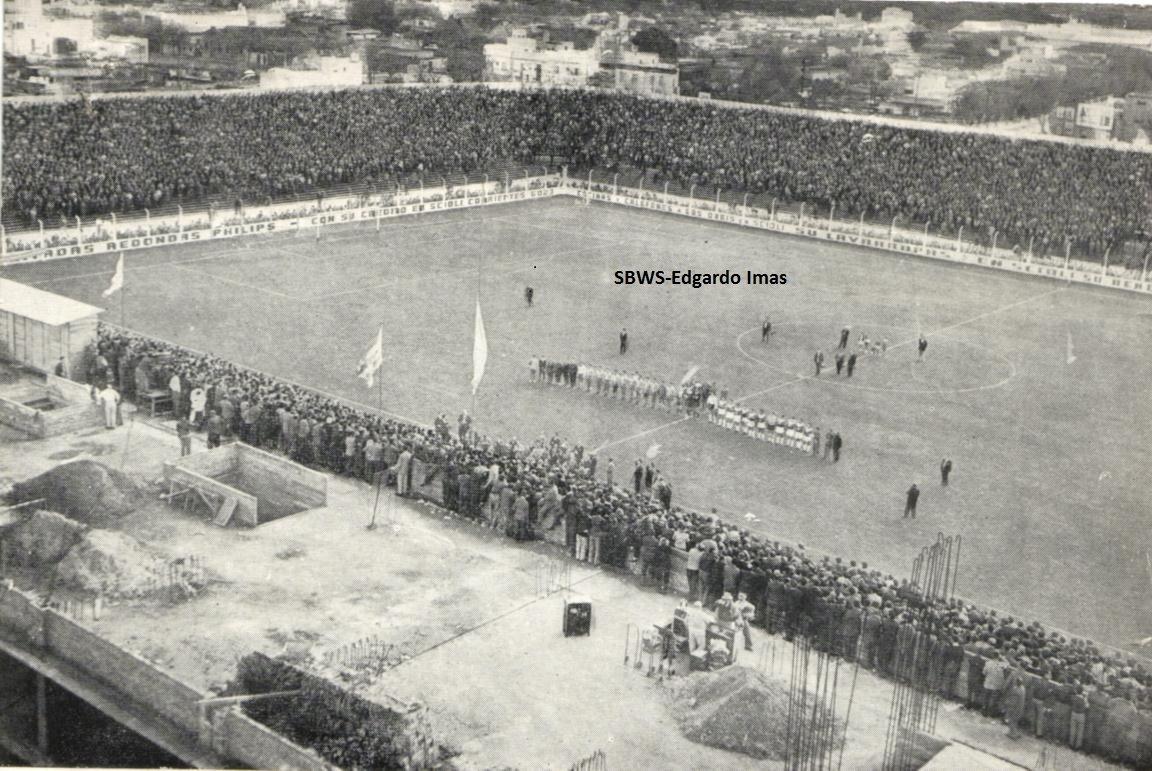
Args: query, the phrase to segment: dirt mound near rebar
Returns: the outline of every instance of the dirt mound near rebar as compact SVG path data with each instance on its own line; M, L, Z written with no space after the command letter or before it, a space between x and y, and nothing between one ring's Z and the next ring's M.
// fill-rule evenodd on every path
M697 743L744 754L759 759L785 760L786 756L789 706L788 684L773 680L763 673L743 667L732 666L717 672L691 676L682 682L675 695L674 709L684 736ZM843 723L835 720L836 743L843 742Z
M59 581L76 589L110 597L141 597L155 590L163 561L134 538L120 532L105 530L91 530L83 537L59 563L57 577Z
M131 479L122 473L94 461L80 460L58 466L34 478L14 484L7 496L7 502L11 505L43 499L43 508L58 512L75 521L96 526L109 524L137 507L141 498L141 491Z
M85 526L53 511L36 510L26 519L11 527L5 537L8 544L8 556L18 564L36 567L53 564L60 560L82 539Z

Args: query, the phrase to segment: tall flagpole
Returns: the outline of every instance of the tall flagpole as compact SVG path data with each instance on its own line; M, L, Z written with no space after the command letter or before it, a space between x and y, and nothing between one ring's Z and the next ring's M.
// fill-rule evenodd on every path
M126 290L124 284L123 273L127 273L123 263L124 259L124 255L122 251L120 258L120 267L125 269L122 271L121 280L120 293L121 295L120 312L121 321L120 325L122 329L125 328L125 294Z
M481 279L481 263L482 255L478 252L477 259L476 282L476 302L478 308L479 306L480 291ZM473 389L472 396L471 409L473 424L475 424L477 418L476 411L476 406L478 387L478 382Z

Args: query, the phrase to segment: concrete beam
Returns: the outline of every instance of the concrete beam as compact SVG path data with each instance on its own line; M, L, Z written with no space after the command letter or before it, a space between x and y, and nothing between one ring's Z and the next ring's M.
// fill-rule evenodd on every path
M158 715L157 711L108 685L76 667L48 654L28 648L0 631L0 650L41 675L53 681L159 747L193 766L203 768L229 768L227 759L201 746L198 738ZM37 694L38 708L42 705L42 685L38 682ZM46 731L46 726L37 725L40 732Z

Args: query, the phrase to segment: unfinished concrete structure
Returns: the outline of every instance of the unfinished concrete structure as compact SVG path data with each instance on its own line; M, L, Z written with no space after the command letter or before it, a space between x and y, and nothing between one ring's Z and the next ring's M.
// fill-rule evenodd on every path
M36 438L50 437L101 425L102 417L100 409L92 399L88 386L54 375L42 377L13 369L14 378L0 386L0 424L9 426Z
M167 497L170 502L180 502L186 507L205 507L212 511L215 524L225 527L230 521L245 526L254 526L309 509L327 505L327 476L288 460L242 443L232 443L215 449L198 452L164 464L164 477L169 486Z

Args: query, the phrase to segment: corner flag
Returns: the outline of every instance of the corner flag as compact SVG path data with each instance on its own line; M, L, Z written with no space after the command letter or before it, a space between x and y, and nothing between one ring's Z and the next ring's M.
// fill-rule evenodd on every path
M375 341L361 359L358 366L357 376L365 380L366 386L370 388L373 386L375 377L383 362L382 341L382 326L378 331L377 337Z
M486 337L479 300L477 299L476 309L474 339L473 364L472 393L476 394L483 376L487 358L488 350Z
M117 263L116 269L109 286L101 295L106 298L123 288L124 276L124 256L122 252Z

